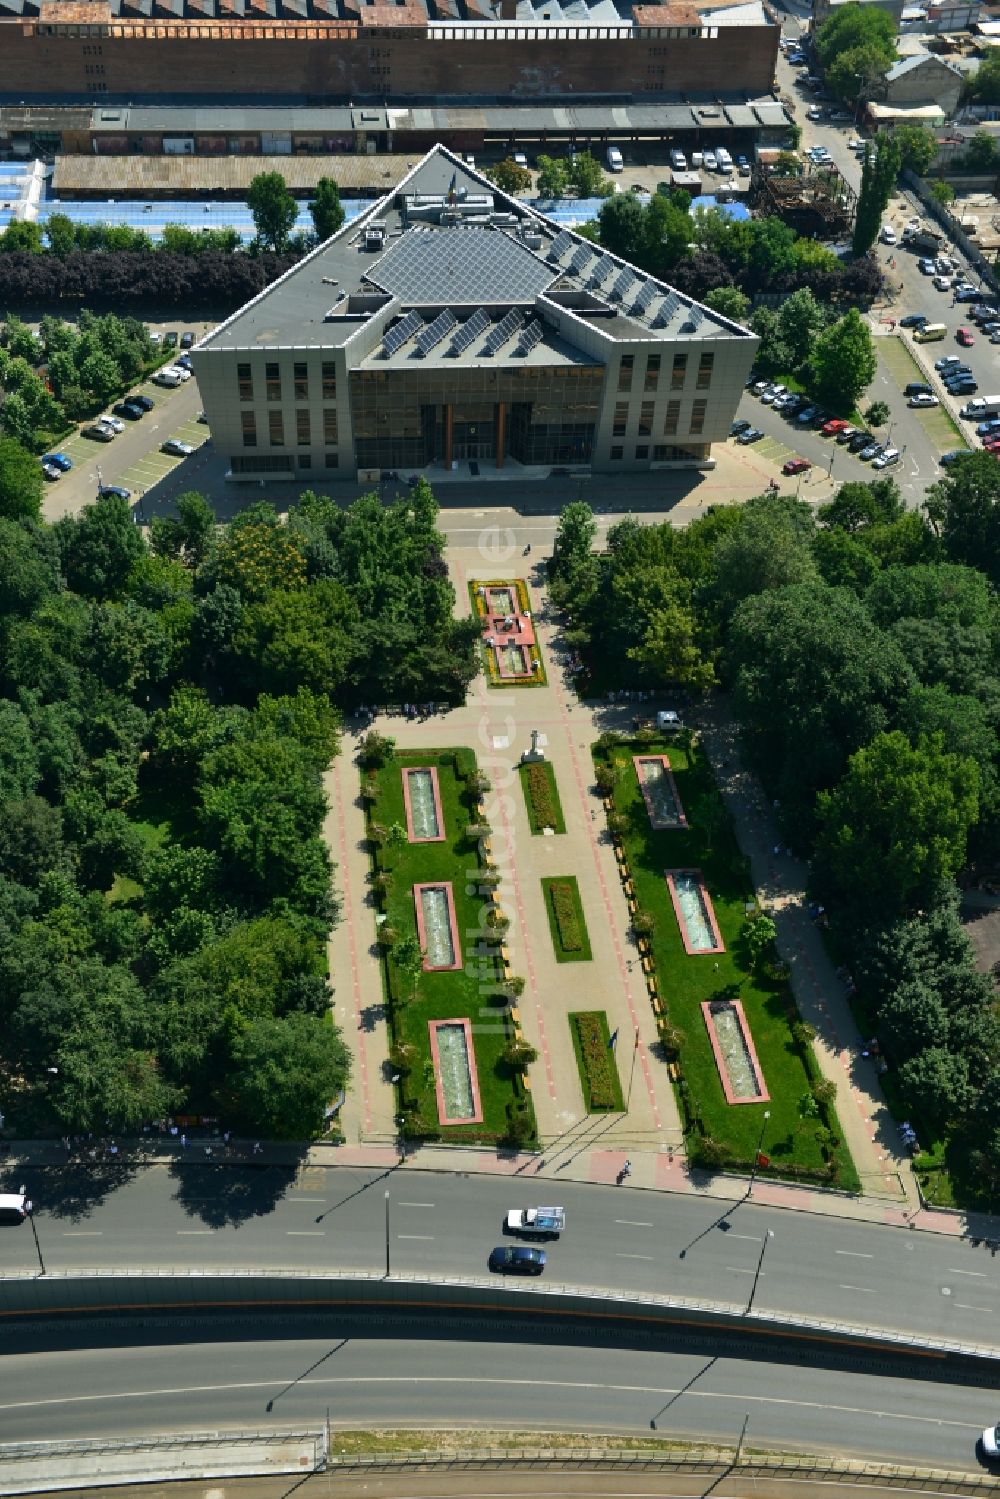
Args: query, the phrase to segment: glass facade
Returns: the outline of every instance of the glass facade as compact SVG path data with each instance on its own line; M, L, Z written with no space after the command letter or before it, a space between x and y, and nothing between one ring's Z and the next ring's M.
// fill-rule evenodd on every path
M431 463L470 460L499 464L507 455L525 464L590 462L605 371L602 365L520 366L513 368L358 370L349 375L356 460L359 467L421 467Z

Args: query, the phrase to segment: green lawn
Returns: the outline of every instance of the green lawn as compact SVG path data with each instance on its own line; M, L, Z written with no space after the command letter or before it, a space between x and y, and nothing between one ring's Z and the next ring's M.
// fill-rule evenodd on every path
M602 1011L571 1012L568 1017L584 1105L589 1113L625 1112L625 1107L615 1050L611 1045L606 1013ZM576 1022L578 1016L595 1018L600 1030L611 1083L613 1102L609 1108L592 1107L587 1068L584 1061L579 1031Z
M530 1099L522 1096L520 1083L502 1060L502 1052L514 1035L508 1004L496 991L501 972L498 957L480 951L486 903L475 877L483 862L478 844L465 835L473 816L461 799L462 788L455 769L456 753L471 769L476 763L471 750L401 753L376 774L377 798L369 813L370 823L406 826L401 767L436 765L447 838L441 842L381 846L376 852L375 868L389 873L391 885L382 905L389 925L401 936L418 936L412 890L414 883L450 881L464 966L460 971L418 972L413 999L413 975L400 973L390 958L384 965L395 1045L413 1046L416 1058L400 1085L402 1105L414 1134L439 1135L448 1140L499 1139L508 1133L510 1107L528 1113L534 1136L534 1117ZM429 1046L428 1020L466 1017L471 1021L484 1123L443 1127L439 1125L434 1075Z
M902 392L908 383L926 380L926 375L909 344L899 334L877 338L875 345L880 359ZM940 404L937 408L915 409L914 413L930 441L939 452L968 445L965 435L958 427L945 407ZM930 364L938 356L939 350L930 348L925 356Z
M557 962L592 961L592 951L577 882L574 876L557 876L542 879L541 888L554 950ZM552 885L563 885L569 889L578 925L580 944L578 949L570 949L563 946L552 903L551 892Z
M530 778L532 773L544 775L552 805L553 820L551 825L555 834L565 834L566 827L558 791L554 769L548 760L519 766L519 778L524 796L529 825L533 835L541 835L544 823L536 817L534 802L530 793Z
M786 984L752 977L740 940L748 905L756 901L748 864L740 852L707 761L697 749L686 751L679 743L665 742L653 744L623 743L612 748L609 756L595 747L595 763L612 763L619 776L614 793L615 808L626 817L625 845L639 907L654 918L652 953L660 992L671 1023L679 1029L680 1102L687 1121L694 1124L689 1147L696 1158L702 1133L721 1143L733 1165L752 1162L766 1109L770 1111L763 1144L774 1174L820 1176L826 1165L815 1132L821 1121L800 1115L800 1104L818 1073L811 1052L803 1055L790 1030L797 1016ZM741 999L770 1099L766 1104L727 1104L700 1004L722 996ZM726 951L717 955L689 956L685 951L664 876L666 868L700 868L705 877ZM667 753L689 824L687 830L652 830L632 763L632 753ZM836 1185L856 1191L859 1182L845 1145L835 1148ZM830 1127L839 1139L839 1125L831 1109Z

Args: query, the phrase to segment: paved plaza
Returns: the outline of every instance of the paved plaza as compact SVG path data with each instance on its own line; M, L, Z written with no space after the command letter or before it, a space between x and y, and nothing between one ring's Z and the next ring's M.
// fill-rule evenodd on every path
M492 1150L453 1152L477 1160L479 1167L611 1182L628 1158L637 1184L680 1190L715 1190L712 1178L697 1182L686 1166L680 1121L629 923L629 914L594 777L590 746L604 729L629 727L635 704L581 704L569 683L559 630L548 606L543 567L485 519L476 545L450 545L447 555L460 611L469 612L468 579L521 577L529 584L535 625L548 672L546 686L490 688L481 674L462 708L421 720L386 715L375 724L404 750L470 746L493 784L485 803L505 913L512 920L508 942L513 971L526 979L519 1007L524 1035L540 1055L529 1073L542 1148L539 1156L516 1157ZM817 1030L816 1051L821 1072L837 1084L837 1109L867 1199L894 1219L919 1207L915 1186L871 1062L863 1058L844 992L807 910L804 869L795 859L772 852L780 840L760 787L741 763L736 736L722 702L702 712L698 725L763 902L774 913L801 1014ZM387 1061L389 1041L369 882L369 862L355 753L362 727L356 721L345 732L343 750L326 777L330 806L327 829L342 898L342 917L332 932L329 954L337 1019L355 1054L355 1073L342 1114L345 1152L393 1156L396 1136L394 1091ZM567 1014L589 1008L606 1011L611 1032L618 1030L617 1060L628 1107L626 1114L589 1115L584 1111ZM543 877L575 875L593 947L593 962L566 967L556 962L540 887ZM532 836L516 768L534 729L555 773L567 828L563 835ZM807 1206L830 1195L758 1180L755 1196Z

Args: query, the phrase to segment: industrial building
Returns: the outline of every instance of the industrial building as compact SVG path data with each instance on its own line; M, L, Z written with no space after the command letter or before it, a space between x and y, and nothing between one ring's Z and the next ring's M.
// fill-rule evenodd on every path
M378 202L210 334L191 354L215 448L227 457L231 480L322 482L324 477L375 479L383 472L490 471L510 478L560 469L613 473L710 466L712 442L725 439L758 345L754 335L502 192L440 144Z

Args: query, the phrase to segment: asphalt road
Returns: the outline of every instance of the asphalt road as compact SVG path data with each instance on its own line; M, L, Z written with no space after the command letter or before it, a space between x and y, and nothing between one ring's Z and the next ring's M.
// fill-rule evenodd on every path
M741 1203L725 1212L717 1201L587 1184L428 1173L408 1168L379 1175L349 1168L213 1166L186 1162L141 1169L130 1178L123 1167L54 1168L25 1173L45 1268L55 1271L81 1267L250 1267L385 1270L385 1190L390 1190L390 1266L397 1273L485 1275L488 1251L502 1242L501 1223L507 1207L557 1200L567 1209L568 1229L562 1240L548 1246L547 1281L563 1284L681 1295L742 1307L748 1300L766 1228L771 1230L754 1307L960 1341L1000 1343L1000 1264L995 1248L905 1230ZM0 1272L38 1269L30 1225L0 1229Z
M6 1377L0 1403L0 1442L129 1435L171 1430L324 1422L343 1429L435 1426L650 1434L651 1422L662 1436L713 1439L734 1443L747 1413L749 1444L976 1470L975 1436L996 1417L997 1397L990 1392L852 1373L805 1369L688 1354L614 1349L586 1350L572 1344L344 1338L301 1326L287 1328L288 1341L202 1342L178 1345L35 1352L16 1334L3 1366Z

